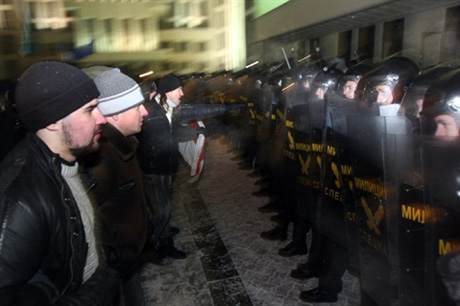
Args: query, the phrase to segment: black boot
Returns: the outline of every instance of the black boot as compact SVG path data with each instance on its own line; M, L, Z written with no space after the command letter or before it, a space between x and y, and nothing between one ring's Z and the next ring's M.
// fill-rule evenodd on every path
M252 195L258 197L263 197L268 196L272 194L272 191L268 188L263 188L258 191L256 191L252 192Z
M173 236L178 235L176 234L180 233L180 229L176 227L170 226L170 231Z
M304 279L317 278L321 276L323 261L318 261L320 262L308 262L298 265L297 269L292 270L290 274L292 278L304 280Z
M182 259L186 258L186 253L175 248L173 239L171 238L161 238L160 240L158 249L161 254L165 257L169 257L173 259Z
M285 224L283 223L289 222L289 220L287 214L285 212L279 211L278 214L271 216L270 219L272 221L281 224Z
M283 208L281 202L279 201L272 201L274 202L269 202L269 203L263 206L258 208L258 211L264 213L274 212L278 212L282 211Z
M323 303L328 302L330 303L337 302L338 298L338 294L337 292L333 292L325 288L317 287L316 288L306 291L302 291L299 296L301 300L310 303Z
M155 245L154 243L150 243L148 242L142 251L142 255L141 256L143 260L156 265L162 265L164 257Z
M287 239L287 228L283 226L277 226L271 230L262 232L260 236L264 239L274 241L274 240L278 240L283 241Z
M305 242L298 242L292 241L292 242L288 244L283 248L279 250L278 254L284 257L291 257L297 255L303 255L308 254L308 248Z

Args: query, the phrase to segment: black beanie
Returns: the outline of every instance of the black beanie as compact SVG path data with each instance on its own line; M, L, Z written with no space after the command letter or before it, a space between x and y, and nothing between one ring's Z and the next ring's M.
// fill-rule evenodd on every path
M15 93L15 98L16 104L20 118L25 126L34 132L60 120L89 102L99 96L99 92L93 80L87 75L79 69L71 65L61 62L48 61L36 63L27 69L18 81Z
M168 92L172 91L182 86L182 85L179 79L175 76L170 74L160 78L158 86L158 92L163 95L164 94Z

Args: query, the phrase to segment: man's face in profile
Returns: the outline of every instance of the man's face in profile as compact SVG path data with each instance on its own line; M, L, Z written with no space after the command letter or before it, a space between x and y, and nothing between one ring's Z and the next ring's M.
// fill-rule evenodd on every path
M377 93L377 101L374 102L377 102L379 104L391 104L393 101L393 96L391 88L387 85L383 84L380 84L376 86L375 85L374 89Z
M97 107L98 103L98 99L94 99L82 107L61 120L63 143L66 145L67 149L73 156L78 157L94 151L98 149L99 145L97 140L99 139L101 131L102 125L106 123L106 120Z
M348 99L354 99L355 97L355 91L357 87L357 83L354 81L353 81L350 80L346 82L343 88L343 95Z
M453 116L446 114L442 114L435 117L434 116L434 120L436 124L436 129L435 136L444 136L459 137L460 135L460 128L457 122Z
M167 98L175 104L178 105L181 103L181 99L184 94L182 88L183 87L180 87L172 91L166 93Z

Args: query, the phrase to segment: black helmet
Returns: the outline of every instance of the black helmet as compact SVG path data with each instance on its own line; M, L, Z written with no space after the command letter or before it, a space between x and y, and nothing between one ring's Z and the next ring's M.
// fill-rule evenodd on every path
M304 68L300 70L299 81L299 82L305 85L306 87L311 88L313 82L318 73L321 69L318 64L319 63L312 63L307 66L303 67Z
M406 115L410 117L418 117L418 115L421 110L423 101L426 93L430 85L431 85L443 75L452 70L453 68L449 66L443 65L438 65L424 70L414 78L414 79L407 90L402 100L400 109L398 113L402 115Z
M338 84L337 90L341 92L338 93L342 94L345 89L345 86L348 81L352 81L356 83L357 86L358 84L365 74L372 70L372 66L371 65L363 64L357 64L357 65L350 67L346 72L340 79L339 86ZM354 92L355 99L359 97L360 97L356 88Z
M438 115L445 114L452 115L458 122L460 119L460 69L456 69L445 74L428 88L426 93L422 111L421 110L421 115L428 117L434 117Z
M390 89L393 96L393 101L401 101L407 88L419 71L418 66L411 60L405 57L392 57L377 64L375 68L365 75L362 81L364 85L364 98L367 102L372 103L377 102L378 91L374 88L379 85L387 85Z
M316 92L319 88L323 89L324 93L325 94L332 91L336 91L340 78L344 73L340 70L335 68L329 69L326 67L321 71L319 71L313 81L311 93L316 96Z

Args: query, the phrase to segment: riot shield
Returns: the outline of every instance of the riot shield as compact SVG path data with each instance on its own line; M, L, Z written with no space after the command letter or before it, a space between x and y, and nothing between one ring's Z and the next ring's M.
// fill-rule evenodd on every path
M317 216L321 183L321 175L323 144L324 110L324 100L318 100L310 102L303 106L299 105L293 108L295 115L295 122L294 140L296 147L296 152L297 156L296 163L298 169L296 178L298 194L297 198L300 200L297 206L299 216L304 216L306 220L315 226L318 216Z
M326 134L326 139L328 144L334 147L335 157L334 155L335 162L338 172L340 191L341 205L341 219L337 218L342 225L340 230L344 231L340 235L346 235L346 241L344 241L344 237L336 238L342 241L341 245L346 245L348 250L349 263L354 269L359 270L358 244L358 232L356 224L356 216L353 191L352 186L353 182L352 169L348 141L347 116L352 115L356 116L365 114L368 110L359 107L358 101L354 101L335 95L327 95L327 116L330 121L330 127L328 127ZM335 184L335 179L333 182L334 168L330 162L330 182Z
M340 245L347 248L347 230L344 211L343 184L342 175L340 170L339 155L338 149L340 148L332 122L331 114L334 109L336 116L339 112L341 117L346 114L339 111L341 102L347 102L351 105L351 101L338 101L342 99L337 94L329 94L325 96L325 129L323 141L323 149L321 155L322 168L321 175L321 187L320 191L321 199L319 203L318 216L318 228L319 232L326 236L331 240Z
M459 280L454 278L458 274L452 265L445 269L440 270L438 264L445 260L450 252L457 251L460 245L460 140L437 137L434 139L427 139L422 146L422 157L423 179L427 190L425 198L430 207L429 214L426 224L426 257L425 268L426 272L425 297L430 305L458 305L460 301L458 295L458 289L450 291L446 289L453 284L454 288L458 288Z
M267 168L272 157L272 139L274 131L274 111L279 99L279 88L268 84L264 84L261 89L258 99L259 103L255 103L255 117L257 136L258 149L257 158L257 163L260 168L265 169Z
M298 96L297 95L299 87L299 83L291 83L282 89L280 100L282 105L284 105L284 122L281 122L281 126L279 131L283 135L279 135L279 139L283 144L281 148L282 158L281 163L282 165L280 174L281 176L281 184L283 185L283 189L287 194L288 198L294 194L291 191L295 188L296 158L294 135L295 128L294 125L294 118L296 117L293 111L293 105L302 105L301 101L297 101Z
M386 134L407 134L411 129L411 124L404 116L392 116L388 117L374 116L348 116L347 124L350 155L352 161L353 175L353 185L358 233L359 266L362 288L374 301L383 306L389 305L397 299L397 286L393 280L394 270L391 259L395 250L390 235L390 228L397 226L398 218L394 214L396 202L388 200L389 191L395 186L389 186L389 181L385 172L385 163L387 158L386 145Z
M239 98L241 102L245 103L247 106L243 115L237 117L240 123L238 145L239 149L241 149L248 158L253 158L256 153L256 147L255 143L256 135L256 126L254 104L254 99L257 98L253 91L256 76L250 76L241 81L242 82L241 87L241 94ZM229 117L230 113L226 115Z
M286 126L286 118L292 107L291 103L293 94L290 88L282 88L279 98L278 102L275 108L275 129L273 135L272 141L273 145L272 147L271 170L275 177L281 180L285 176L286 170L284 166L285 159L288 152L285 152L286 143L289 143L288 134L287 129L290 128ZM285 79L290 80L290 76L285 76L283 79L283 82Z
M320 168L321 164L320 157L321 149L315 143L315 153L312 149L312 130L310 122L310 117L309 104L295 105L292 110L294 126L292 133L293 141L295 145L295 164L296 206L298 216L307 221L311 224L315 224L316 216L316 210L317 202L320 186Z
M428 209L424 201L424 187L422 177L420 155L420 137L409 134L386 134L385 149L385 183L387 194L387 205L386 214L396 216L395 221L392 226L388 226L388 241L389 259L392 269L392 284L396 288L397 300L400 305L427 305L426 302L424 289L426 278L424 267L425 263L425 227Z

